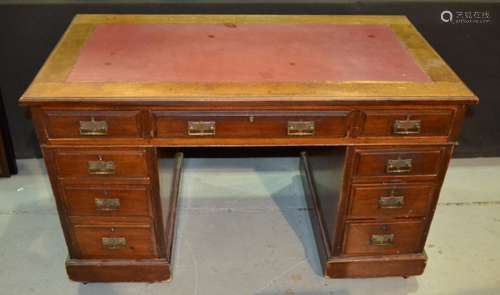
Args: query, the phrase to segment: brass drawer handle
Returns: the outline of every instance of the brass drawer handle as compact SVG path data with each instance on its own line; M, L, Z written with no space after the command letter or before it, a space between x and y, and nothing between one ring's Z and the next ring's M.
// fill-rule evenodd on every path
M390 246L394 245L394 234L372 234L369 241L371 245L380 246Z
M393 134L400 135L413 135L420 134L421 130L421 120L411 120L407 119L405 120L395 120L394 124L393 125L393 131L392 129Z
M287 135L290 136L310 136L314 135L315 131L315 122L313 121L288 121Z
M387 209L391 209L402 208L404 205L404 196L398 196L390 195L388 196L380 196L379 201L378 199L379 208Z
M101 239L102 245L105 249L112 250L116 250L121 249L127 246L127 239L124 237L102 237Z
M191 136L214 136L216 133L216 122L214 121L188 121L188 135Z
M412 159L391 159L393 160L388 160L386 166L386 173L390 174L394 174L405 173L411 172L412 168Z
M87 136L103 136L108 134L108 126L106 121L95 121L94 116L93 118L92 116L90 121L80 121L80 135Z
M115 173L115 165L114 161L104 161L98 160L100 161L88 161L88 171L89 175L114 175Z
M95 198L95 202L96 210L101 211L114 211L119 210L120 206L120 199L116 198Z

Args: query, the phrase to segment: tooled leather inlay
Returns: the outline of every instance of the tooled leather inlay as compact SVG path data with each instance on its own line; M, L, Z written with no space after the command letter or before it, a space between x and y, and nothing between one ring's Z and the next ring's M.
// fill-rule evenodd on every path
M67 79L68 82L287 82L394 81L429 82L430 78L422 70L388 25L301 24L99 24L91 35L83 47L77 60Z

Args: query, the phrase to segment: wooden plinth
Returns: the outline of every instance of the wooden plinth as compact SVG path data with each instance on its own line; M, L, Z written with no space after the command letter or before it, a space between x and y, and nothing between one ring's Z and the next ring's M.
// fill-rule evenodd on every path
M383 256L371 256L349 257L333 257L326 262L325 268L325 276L332 278L353 278L376 277L399 276L408 277L422 274L425 268L427 257L425 253L419 254L393 255L391 257Z
M153 282L167 280L171 279L171 267L166 259L138 260L88 260L68 259L66 262L66 268L69 278L74 281L85 282Z

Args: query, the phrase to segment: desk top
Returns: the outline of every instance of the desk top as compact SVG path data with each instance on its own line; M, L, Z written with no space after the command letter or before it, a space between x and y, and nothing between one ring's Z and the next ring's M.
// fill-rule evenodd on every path
M338 101L379 100L412 101L442 100L464 102L476 102L476 98L421 36L404 16L288 16L264 15L77 15L30 87L21 99L21 103L63 101L116 102L223 101Z

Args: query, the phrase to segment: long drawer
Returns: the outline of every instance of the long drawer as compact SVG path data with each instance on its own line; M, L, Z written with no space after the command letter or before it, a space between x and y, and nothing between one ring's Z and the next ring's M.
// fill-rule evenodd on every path
M143 121L140 110L136 110L65 110L45 109L42 116L46 134L49 139L104 139L127 138L138 138L143 137Z
M361 255L417 253L421 252L425 225L422 220L407 220L403 221L399 221L383 223L379 222L347 222L346 225L343 248L343 253L347 255Z
M286 111L278 112L256 111L250 112L241 111L199 112L177 111L153 111L154 136L158 138L240 138L290 138L305 137L328 138L341 138L347 135L349 123L349 112L345 111Z
M349 198L348 218L358 219L369 218L393 218L422 217L427 215L433 200L436 198L436 185L432 183L395 183L393 184L384 183L380 184L353 184L351 190Z
M153 230L150 224L146 224L139 226L129 226L117 225L109 226L87 225L73 225L74 242L76 243L79 254L79 258L96 259L119 258L138 259L153 258L157 257L157 250L155 246Z
M104 185L76 185L71 184L62 186L63 194L68 216L151 216L151 193L147 185L122 185L118 186Z
M118 148L112 149L82 149L62 148L55 151L55 160L58 177L92 177L98 179L104 179L112 177L148 177L148 166L146 156L146 150L141 148L131 149Z

